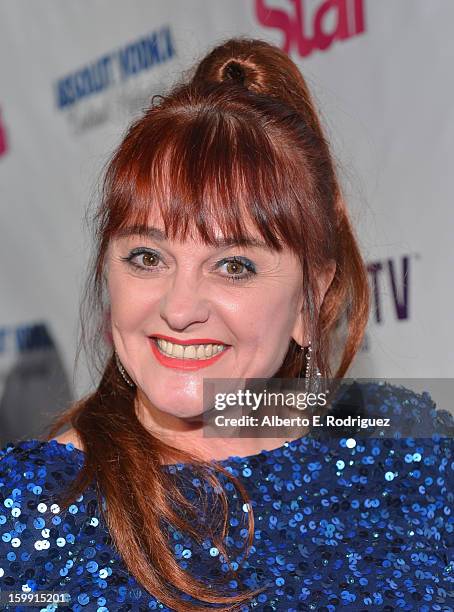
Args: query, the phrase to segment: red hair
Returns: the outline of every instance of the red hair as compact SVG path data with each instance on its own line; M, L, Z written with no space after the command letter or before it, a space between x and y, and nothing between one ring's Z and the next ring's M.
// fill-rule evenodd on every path
M193 463L193 469L217 488L220 483L208 464L192 454L169 447L144 428L134 412L135 390L127 386L116 368L112 347L105 342L106 290L104 276L106 251L112 238L125 226L145 227L152 209L159 210L169 238L198 237L211 246L216 244L213 228L218 226L224 234L240 243L251 236L246 229L251 223L271 249L291 248L301 262L305 307L301 315L312 342L312 355L324 377L333 376L332 357L336 327L345 319L348 325L335 377L343 377L360 345L369 314L369 291L365 267L351 226L330 150L303 76L289 57L276 47L262 40L230 39L207 54L184 82L177 85L167 95L154 98L150 107L130 127L106 168L101 203L92 220L97 245L81 311L82 343L92 351L101 345L101 379L95 391L68 409L53 423L48 440L69 423L76 431L87 453L84 465L62 503L65 508L94 478L106 502L106 520L113 540L130 573L150 593L175 610L204 610L206 606L188 603L175 594L173 587L207 604L225 604L220 610L234 610L262 589L233 596L218 594L182 570L176 561L162 530L162 519L193 536L198 543L210 536L225 558L229 559L223 544L228 522L228 499L221 491L218 508L210 508L210 513L220 511L220 530L211 531L205 523L192 524L201 512L184 497L175 482L159 466L169 448L178 461ZM298 377L305 367L297 344L292 340L276 377ZM330 260L336 263L335 275L319 307L317 278ZM246 490L227 470L217 465L240 491L243 504L249 501ZM253 512L249 512L247 553L254 537ZM188 522L174 508L174 502L190 517Z

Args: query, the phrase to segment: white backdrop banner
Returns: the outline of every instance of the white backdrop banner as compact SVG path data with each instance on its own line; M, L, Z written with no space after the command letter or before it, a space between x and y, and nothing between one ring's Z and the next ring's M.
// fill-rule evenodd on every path
M215 0L100 0L96 2L1 0L0 5L0 172L1 216L0 385L2 438L15 436L13 413L28 417L16 419L25 435L34 428L33 413L40 422L89 388L89 375L83 367L72 381L81 286L86 270L88 244L82 228L84 209L95 195L101 169L131 120L147 105L153 95L162 92L213 45L235 34L261 38L279 45L297 62L313 91L339 165L344 190L368 265L373 301L367 336L349 375L356 376L424 378L452 377L454 358L452 335L454 292L450 282L454 262L451 166L454 119L452 70L454 3L444 0Z

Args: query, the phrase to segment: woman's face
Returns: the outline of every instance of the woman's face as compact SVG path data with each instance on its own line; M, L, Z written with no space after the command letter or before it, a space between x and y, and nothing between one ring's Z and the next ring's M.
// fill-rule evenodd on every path
M114 345L126 370L152 405L167 414L179 417L191 417L202 414L203 378L268 378L278 370L284 360L292 335L299 344L305 342L299 314L301 310L301 267L297 258L287 249L279 253L258 245L243 247L225 244L215 248L193 240L179 242L166 239L161 225L156 220L148 225L154 228L145 235L119 235L110 244L107 256L107 280L111 306L111 322Z

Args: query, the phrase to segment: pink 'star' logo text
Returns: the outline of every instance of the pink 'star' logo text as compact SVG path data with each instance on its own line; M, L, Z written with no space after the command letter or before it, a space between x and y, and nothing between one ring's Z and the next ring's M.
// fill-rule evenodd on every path
M309 14L308 6L305 0L289 0L291 11L275 8L271 8L265 0L255 0L256 17L263 26L282 30L284 37L282 49L289 54L295 47L300 57L306 57L316 50L324 51L330 47L334 41L347 39L360 34L365 31L364 9L364 0L326 0L319 2L318 7Z
M7 153L8 147L6 131L6 129L2 120L1 111L0 112L0 156L1 156Z

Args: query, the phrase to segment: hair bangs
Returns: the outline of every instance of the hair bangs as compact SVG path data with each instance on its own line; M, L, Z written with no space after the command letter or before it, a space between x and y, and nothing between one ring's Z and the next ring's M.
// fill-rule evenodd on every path
M109 179L108 197L113 197L109 209L119 221L109 234L128 226L147 228L151 218L162 220L165 233L171 239L184 240L188 237L215 247L218 238L227 238L241 244L260 237L269 248L279 251L286 245L296 252L301 251L301 226L297 211L295 187L289 162L273 144L272 138L257 121L253 122L245 115L195 108L184 113L164 112L159 108L151 110L157 114L147 130L132 131L125 143L125 150L111 167L113 171Z

